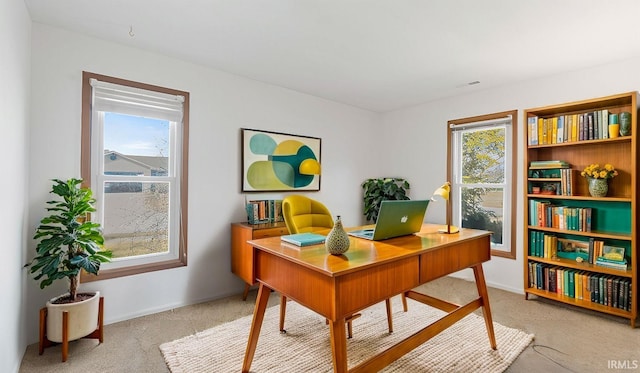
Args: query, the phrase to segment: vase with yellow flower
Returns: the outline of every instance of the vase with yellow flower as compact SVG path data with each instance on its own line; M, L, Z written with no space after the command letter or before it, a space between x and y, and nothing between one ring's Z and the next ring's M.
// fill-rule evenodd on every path
M586 178L588 182L589 192L593 197L606 197L608 190L608 181L619 174L612 164L606 164L602 167L598 164L591 164L584 169L581 173L582 176Z

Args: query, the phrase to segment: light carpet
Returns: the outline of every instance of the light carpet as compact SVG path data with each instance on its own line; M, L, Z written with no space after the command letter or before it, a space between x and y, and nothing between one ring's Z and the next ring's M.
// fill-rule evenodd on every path
M483 317L471 314L385 368L382 372L503 372L529 344L533 339L533 335L495 323L494 328L498 349L491 350ZM286 334L281 334L278 329L279 317L279 306L270 307L266 311L254 359L251 368L251 372L332 372L332 359L329 328L324 318L294 302L288 302L286 317ZM240 372L242 365L252 319L250 315L177 340L159 345L170 372L175 373ZM388 333L384 301L362 311L362 316L353 322L354 337L347 340L348 367L352 367L396 343L444 315L442 311L409 300L409 312L403 312L399 297L393 297L393 313L394 333Z

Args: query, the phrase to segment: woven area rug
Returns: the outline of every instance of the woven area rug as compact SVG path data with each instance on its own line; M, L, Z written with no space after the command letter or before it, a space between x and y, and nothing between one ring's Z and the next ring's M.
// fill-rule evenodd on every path
M503 372L533 340L533 335L494 323L494 328L498 349L494 351L490 347L483 317L471 314L385 368L383 372ZM332 362L329 330L324 318L293 302L288 302L286 317L286 335L278 331L279 306L270 307L266 311L251 372L332 372ZM162 344L160 348L169 369L173 373L240 372L242 365L252 319L250 315L174 341ZM443 312L409 300L409 312L403 312L399 297L393 297L393 313L394 333L388 334L384 302L363 310L362 316L353 322L353 338L347 340L348 367L352 367L365 360L441 317Z

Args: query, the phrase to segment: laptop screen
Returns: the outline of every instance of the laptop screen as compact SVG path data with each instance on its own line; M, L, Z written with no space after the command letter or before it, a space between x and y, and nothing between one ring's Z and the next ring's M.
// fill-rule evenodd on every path
M388 200L382 201L375 228L349 232L350 235L367 239L375 240L379 240L412 234L416 232L420 231L428 205L430 200Z

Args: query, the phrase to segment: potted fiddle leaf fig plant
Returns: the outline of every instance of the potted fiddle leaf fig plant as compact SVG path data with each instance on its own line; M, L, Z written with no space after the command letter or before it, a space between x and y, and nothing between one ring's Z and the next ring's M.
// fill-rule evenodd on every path
M95 211L92 189L81 187L82 179L71 178L65 181L54 178L51 192L60 198L48 201L46 210L52 214L43 218L33 238L38 241L36 248L36 256L26 265L36 281L40 281L41 290L57 281L67 279L69 284L68 293L47 301L46 338L53 342L62 342L62 312L69 312L68 341L81 338L95 331L98 323L99 292L78 292L80 274L82 270L97 275L101 264L111 260L112 252L101 249L104 242L100 224L87 220L88 214Z
M381 202L384 200L408 200L407 191L411 187L408 181L402 178L371 178L366 180L362 184L364 199L364 209L363 213L367 220L375 222L379 213Z

